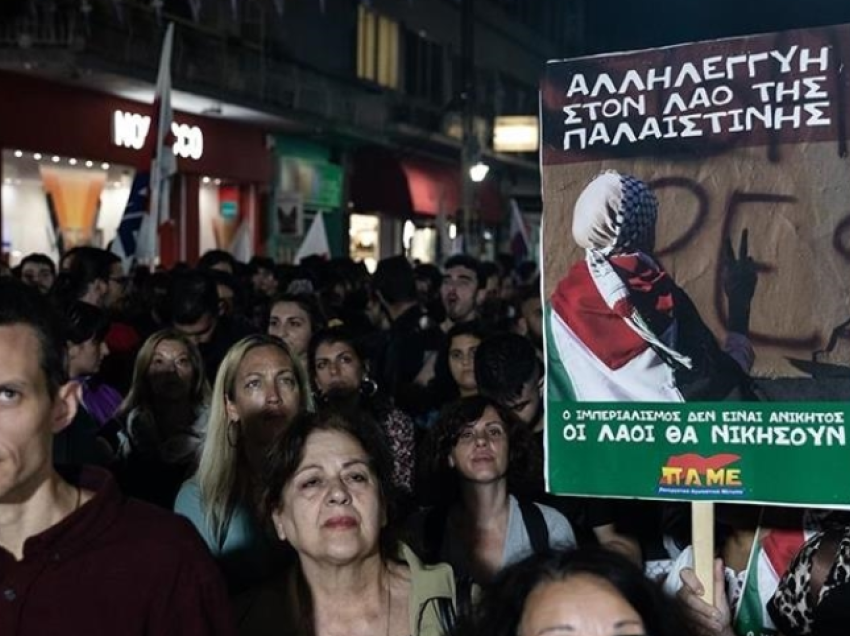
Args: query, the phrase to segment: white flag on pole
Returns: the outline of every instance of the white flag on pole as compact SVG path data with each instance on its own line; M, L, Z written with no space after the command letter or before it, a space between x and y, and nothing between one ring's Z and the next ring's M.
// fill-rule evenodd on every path
M330 258L330 250L322 212L317 212L308 232L305 237L295 256L295 263L299 263L303 259L309 256L316 255L326 258Z
M166 143L170 136L173 120L171 104L171 63L173 44L174 24L170 23L167 28L162 49L154 101L154 115L152 119L152 131L155 136L155 141L150 180L150 200L148 213L142 223L136 248L136 261L154 263L159 256L158 233L159 226L169 219L170 179L176 172L176 161L171 144Z
M239 261L243 263L248 263L253 256L252 225L248 218L244 218L240 224L229 248L230 253Z
M510 241L511 251L516 261L519 262L527 258L530 254L531 244L524 218L516 200L513 197L510 201L511 209L510 232Z

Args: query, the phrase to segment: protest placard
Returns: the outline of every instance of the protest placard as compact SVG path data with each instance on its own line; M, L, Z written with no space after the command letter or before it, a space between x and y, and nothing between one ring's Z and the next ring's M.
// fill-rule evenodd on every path
M850 26L839 26L548 63L541 90L544 296L547 303L547 479L552 492L589 495L850 506L848 429L850 372L850 185L847 146L850 85L845 67L850 53ZM632 227L614 207L634 204L640 218ZM657 200L657 219L644 198L643 183ZM605 170L617 171L608 181L593 178Z
M548 490L562 494L692 501L694 564L711 600L714 547L712 502L761 503L832 507L850 506L850 446L850 189L848 148L850 25L549 62L541 88L541 166L544 206L542 256L546 358L546 457ZM737 632L765 636L777 633L764 609L787 563L807 535L802 524L788 531L766 525L756 532L742 594L733 615Z

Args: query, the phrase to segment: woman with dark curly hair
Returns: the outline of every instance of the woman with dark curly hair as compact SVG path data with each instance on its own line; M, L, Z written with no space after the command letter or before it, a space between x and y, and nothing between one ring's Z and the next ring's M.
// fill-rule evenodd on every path
M534 636L545 633L560 634L598 634L608 636L692 636L697 633L678 601L664 595L659 586L645 577L642 571L626 557L602 548L589 548L580 550L544 552L536 554L504 570L485 591L469 624L458 632L464 636Z
M528 429L513 413L487 398L476 396L458 400L445 408L426 440L424 481L440 495L439 505L411 519L411 527L425 560L449 562L460 580L468 579L477 583L487 582L504 567L534 552L551 547L570 547L575 545L574 533L567 518L552 508L517 498L514 493L522 493L534 469L529 462L530 437Z

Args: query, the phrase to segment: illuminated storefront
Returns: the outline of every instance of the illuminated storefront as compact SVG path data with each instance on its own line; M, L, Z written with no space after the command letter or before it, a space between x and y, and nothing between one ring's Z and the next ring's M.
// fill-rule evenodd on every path
M3 251L13 264L30 252L43 252L57 257L59 249L84 244L106 247L113 239L138 172L148 170L152 152L151 117L152 106L85 89L12 73L0 73L0 84L5 95L16 94L15 100L0 100L0 117L8 123L0 131L2 197L0 201ZM261 199L272 180L272 161L263 129L212 117L175 112L171 133L179 170L172 183L170 238L163 259L195 261L201 252L214 248L232 249L241 224L250 230L252 251L263 231Z

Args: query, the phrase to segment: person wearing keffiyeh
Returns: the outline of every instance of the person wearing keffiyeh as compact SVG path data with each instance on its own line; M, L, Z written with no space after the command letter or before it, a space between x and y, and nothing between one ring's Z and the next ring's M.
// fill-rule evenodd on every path
M754 358L745 333L731 333L723 351L686 294L653 256L658 205L655 196L644 181L609 170L596 176L583 191L575 204L572 231L576 243L585 250L585 258L573 265L550 297L548 317L550 399L573 399L583 401L664 401L675 402L697 400L750 399L754 397L748 372Z

